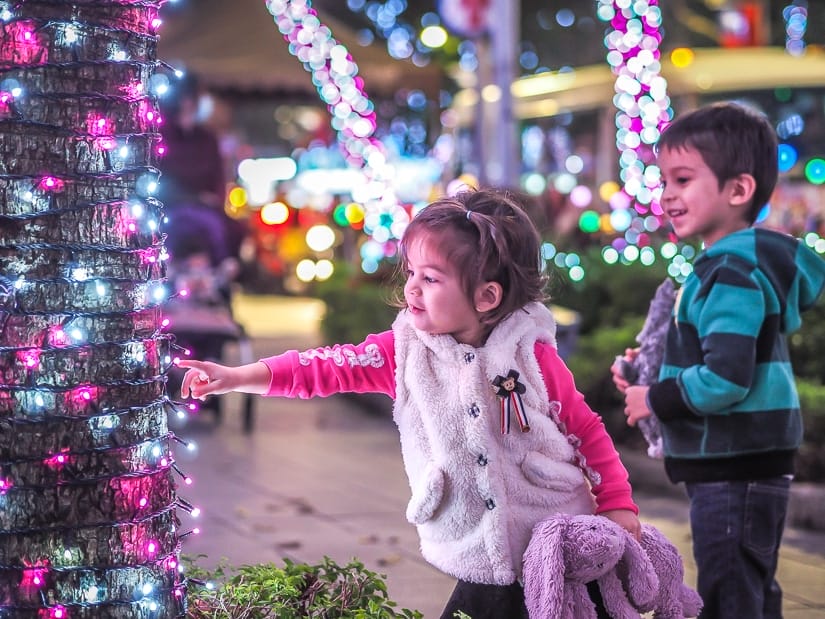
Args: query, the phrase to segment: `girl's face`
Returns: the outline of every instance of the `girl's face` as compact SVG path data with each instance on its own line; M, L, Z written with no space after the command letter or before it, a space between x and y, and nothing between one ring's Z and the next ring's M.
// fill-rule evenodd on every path
M453 265L447 262L433 241L422 238L413 241L407 249L407 280L404 287L405 300L414 325L417 329L432 334L451 334L457 342L477 347L482 345L485 331L473 304L473 300L468 298L461 284L459 274Z

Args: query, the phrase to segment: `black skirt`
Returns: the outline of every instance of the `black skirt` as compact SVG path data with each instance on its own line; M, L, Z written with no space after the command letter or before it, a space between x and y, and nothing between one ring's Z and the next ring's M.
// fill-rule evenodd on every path
M473 619L529 619L525 603L523 588L520 583L516 582L510 585L492 585L472 583L459 580L439 619L455 619L455 613L460 611L468 615ZM588 592L596 607L596 615L598 619L610 619L610 615L605 610L599 589L594 581L587 585Z

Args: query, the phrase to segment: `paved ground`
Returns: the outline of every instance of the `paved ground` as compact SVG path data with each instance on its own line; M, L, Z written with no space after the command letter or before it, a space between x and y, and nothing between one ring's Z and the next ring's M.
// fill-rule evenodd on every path
M241 396L224 396L225 420L218 428L207 412L175 431L198 446L195 452L178 451L179 466L195 480L193 486L181 489L181 495L203 509L200 536L189 536L184 545L184 555L206 554L198 563L209 567L225 557L233 565L269 562L288 557L298 561L317 562L327 555L342 563L356 556L370 569L387 575L390 596L403 607L420 610L426 618L437 617L455 582L420 559L415 530L403 517L409 491L402 467L397 435L390 419L343 397L305 401L259 398L255 400L256 430L248 436L241 431ZM785 618L793 619L825 618L825 533L792 528L787 531L778 575L786 593ZM253 335L253 357L319 344L316 326L321 308L315 301L258 299L242 300L236 313ZM651 493L646 489L637 495L643 518L661 528L683 553L689 584L696 578L690 554L685 500L676 492ZM237 360L238 350L228 350L227 361Z

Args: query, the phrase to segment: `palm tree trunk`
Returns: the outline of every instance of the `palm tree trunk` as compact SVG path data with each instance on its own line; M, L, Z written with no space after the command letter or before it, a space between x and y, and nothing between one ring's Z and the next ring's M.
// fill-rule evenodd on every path
M170 337L161 331L160 292L165 277L161 235L162 205L151 197L158 141L156 104L148 89L156 64L156 21L160 0L30 0L0 3L0 618L156 618L181 616L186 593L177 568L179 545L176 492L171 444L175 441L167 426L165 373L170 361Z

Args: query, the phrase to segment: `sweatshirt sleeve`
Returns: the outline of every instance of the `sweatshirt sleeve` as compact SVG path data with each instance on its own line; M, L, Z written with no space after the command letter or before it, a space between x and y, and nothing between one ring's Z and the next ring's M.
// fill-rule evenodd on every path
M664 378L649 389L648 404L662 421L701 415L726 414L731 407L743 401L751 393L757 373L760 339L767 336L766 323L773 324L780 318L775 314L770 315L767 300L770 296L761 273L751 265L728 259L702 275L701 283L689 300L687 291L679 306L677 328L681 336L677 347L669 338L664 363Z
M560 402L557 422L562 432L576 450L580 465L590 480L597 505L596 514L616 509L626 509L638 514L638 508L633 499L627 472L601 419L586 403L583 396L576 388L572 374L551 345L539 342L535 349L537 360L544 379L550 401Z
M301 351L291 350L275 356L260 359L269 369L272 376L266 396L308 398L346 392L363 393L381 393L395 398L395 367L394 340L392 330L368 336L365 341L357 345L344 344Z

